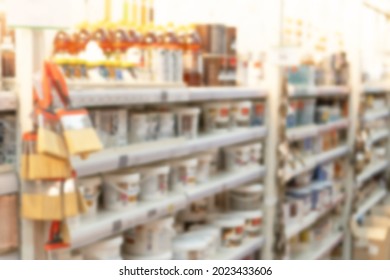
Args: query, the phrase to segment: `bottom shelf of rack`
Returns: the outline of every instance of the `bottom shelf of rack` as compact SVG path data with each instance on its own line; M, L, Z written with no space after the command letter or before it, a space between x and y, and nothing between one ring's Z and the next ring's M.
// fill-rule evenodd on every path
M0 260L18 260L19 258L19 253L16 251L12 251L4 254L0 254Z
M338 245L342 240L343 236L343 232L336 232L331 234L326 238L319 243L313 244L309 249L302 253L294 256L293 257L292 259L297 260L315 260L319 259L325 255Z
M240 247L236 248L226 249L218 253L214 258L216 260L240 260L244 258L250 254L253 253L258 250L263 246L264 242L264 237L260 237L256 238L248 238Z

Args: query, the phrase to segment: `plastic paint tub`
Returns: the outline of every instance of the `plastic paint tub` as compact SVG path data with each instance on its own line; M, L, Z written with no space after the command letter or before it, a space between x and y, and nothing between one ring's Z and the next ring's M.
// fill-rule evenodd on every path
M132 143L137 143L144 142L148 140L148 134L149 130L148 121L148 114L144 113L130 113L129 118L130 119L129 124L128 130L129 132L129 142Z
M225 130L229 129L230 123L229 125L231 107L229 103L225 102L217 102L219 103L213 102L215 103L211 103L205 104L204 109L204 118L205 130L208 132L216 132L221 130Z
M92 216L96 214L98 209L98 199L101 193L101 189L102 181L101 177L90 177L79 179L77 180L77 184L84 199L88 207L88 212L84 215L91 216Z
M158 138L158 132L159 118L159 114L155 113L148 113L147 116L147 135L146 140L149 141L157 140Z
M196 231L188 231L176 237L175 240L182 239L190 238L199 239L203 239L207 244L206 249L205 249L203 258L206 259L212 259L212 258L216 253L216 248L214 243L216 239L216 236L210 235L210 232ZM216 227L217 238L219 238L219 231Z
M158 133L158 139L162 139L173 138L175 135L175 116L173 113L169 112L163 112L159 113Z
M244 167L248 165L250 160L250 147L244 145L242 146L234 146L228 147L224 149L225 155L225 163L227 170L231 171L234 170Z
M173 244L173 259L178 260L205 260L207 256L207 248L209 244L206 238L201 238L191 235L182 235L174 239Z
M263 204L263 186L260 184L254 184L235 189L230 192L230 200L231 206L233 210L242 211L257 210L261 208Z
M172 164L172 174L171 172L172 180L172 191L181 191L185 188L195 186L197 183L198 160L199 159L193 158L192 159L178 160Z
M213 159L213 154L209 153L210 154L203 154L198 157L197 176L197 181L200 183L204 183L208 181L209 181L212 171L211 166Z
M163 254L169 253L171 251L172 243L172 239L174 234L173 223L173 217L167 218L148 223L134 228L125 232L124 235L124 242L123 249L124 253L130 256L148 257L157 256Z
M203 199L192 202L186 209L182 211L179 217L180 221L186 224L191 223L201 223L206 221L208 214L208 203L207 199Z
M173 254L172 252L168 252L166 253L157 255L147 256L136 256L127 254L123 254L123 259L126 260L172 260Z
M233 126L236 127L248 127L250 124L252 102L248 101L244 101L240 102L234 102L232 106L232 114Z
M117 237L105 240L89 246L83 250L84 259L91 260L121 260L121 247L123 240L123 236L119 236Z
M256 237L260 235L262 226L263 215L262 211L257 210L255 211L246 211L234 212L234 214L245 219L245 232L246 236L251 237Z
M145 201L149 201L158 200L164 197L168 192L168 186L170 167L168 166L162 166L158 167L157 166L153 167L148 167L137 170L141 175L141 184L140 199Z
M254 126L261 126L265 124L265 107L264 102L254 102L252 107L251 114L251 125Z
M214 226L210 225L195 225L191 227L190 228L190 232L193 232L200 235L205 235L206 237L210 237L210 243L208 247L207 254L210 257L215 255L219 250L221 246L221 240L220 229Z
M177 128L178 136L182 136L191 139L197 138L198 134L198 128L200 109L198 108L179 108L175 110L177 117Z
M137 202L140 189L140 175L135 173L136 174L124 174L106 175L104 179L104 191L103 195L105 208L111 210L115 210L130 206L134 206Z
M260 164L262 148L262 144L260 143L249 144L250 154L250 164L256 165Z
M219 217L213 222L216 226L220 228L221 240L221 249L238 247L241 245L244 238L245 218L238 217L233 214L224 214Z

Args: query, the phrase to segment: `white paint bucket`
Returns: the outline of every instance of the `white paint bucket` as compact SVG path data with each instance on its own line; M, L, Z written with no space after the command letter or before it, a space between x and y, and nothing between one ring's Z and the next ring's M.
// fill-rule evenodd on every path
M248 144L250 151L250 158L249 163L252 165L259 165L262 158L262 144L260 143L253 143L249 145Z
M101 193L102 180L101 177L95 176L93 177L89 177L78 179L77 180L77 185L88 207L88 211L84 214L87 216L92 216L96 215L98 208L98 200Z
M211 153L206 153L199 155L198 159L197 174L197 182L200 183L204 183L208 181L209 181L212 171L211 166L213 159L213 154Z
M197 138L198 134L198 128L200 109L198 108L177 108L175 112L176 112L177 118L177 128L178 136L187 137L185 138L192 139Z
M158 139L166 139L173 138L175 135L175 117L174 113L170 112L160 112L159 115L158 134Z
M173 259L178 260L205 260L207 256L207 248L209 244L208 239L201 236L199 237L192 235L184 234L174 239L173 244Z
M263 193L264 187L260 184L254 184L235 189L230 192L230 203L233 210L239 211L243 211L256 210L261 208L263 204Z
M172 246L172 239L174 235L173 222L173 217L163 219L154 221L137 227L127 231L124 234L124 244L123 249L125 254L129 257L150 257L163 255L169 253L171 254Z
M218 217L214 220L213 224L220 228L221 240L221 249L232 248L238 247L242 244L244 237L245 219L241 217L237 217L236 215L232 214L223 214Z
M179 192L186 188L194 186L197 184L198 160L199 159L193 158L189 159L184 159L173 162L172 167L171 179L172 185L172 190Z
M140 190L140 175L136 173L132 174L120 174L104 175L104 191L103 195L105 208L111 210L115 210L120 209L126 207L133 206L137 203Z
M236 215L245 219L245 232L246 236L251 237L256 237L260 236L262 227L263 214L262 211L256 210L254 211L248 211L232 212Z
M214 102L205 104L203 109L204 115L204 122L205 130L210 133L221 131L225 131L229 129L230 123L229 124L230 119L230 115L231 107L230 103L226 102Z
M249 145L241 145L237 146L233 146L225 148L224 147L225 159L225 165L227 170L231 171L239 169L248 165L250 161L251 151L250 152L250 147L247 146Z
M220 230L219 228L212 225L195 225L191 227L190 226L190 231L195 233L199 235L205 235L205 236L210 238L209 244L207 248L207 257L211 259L220 249L221 245L221 239Z
M122 259L121 254L121 245L123 241L123 237L122 236L118 236L113 238L104 240L89 246L83 249L83 251L84 259L91 260L120 260Z
M158 200L164 197L168 193L168 189L170 166L151 166L153 167L148 167L138 170L141 175L141 181L140 186L141 184L140 196L141 200L145 201L149 201Z
M130 121L129 122L128 133L129 131L129 142L132 143L137 143L146 142L148 139L149 126L148 125L148 114L146 113L130 113L129 116Z
M249 127L250 123L252 104L252 102L248 101L243 101L239 102L234 102L232 105L232 117L233 127Z

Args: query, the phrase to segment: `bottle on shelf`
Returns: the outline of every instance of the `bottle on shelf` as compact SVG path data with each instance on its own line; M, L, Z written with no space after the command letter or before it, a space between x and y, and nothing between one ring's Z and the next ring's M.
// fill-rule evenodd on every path
M63 31L59 31L56 35L53 42L54 46L53 57L54 62L61 68L64 73L66 78L70 78L72 75L71 71L70 58L69 50L70 44L71 44L69 35L65 32Z
M202 55L201 42L200 37L196 30L194 26L188 26L185 30L183 35L184 49L183 59L184 69L184 81L190 86L199 86L202 84L203 68Z
M167 58L166 60L168 72L165 81L173 83L178 83L182 82L183 76L183 56L182 45L178 35L174 26L172 23L169 23L167 27L166 31L164 35L164 44L166 51Z

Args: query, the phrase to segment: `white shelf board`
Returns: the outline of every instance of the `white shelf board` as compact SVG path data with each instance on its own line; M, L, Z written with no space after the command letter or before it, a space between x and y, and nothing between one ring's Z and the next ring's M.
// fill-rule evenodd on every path
M348 127L349 123L350 122L346 119L343 119L325 124L317 124L319 125L313 124L295 128L291 128L287 129L287 137L290 141L294 141L303 139L309 137L314 137L319 135L317 134L328 132L330 131L343 129Z
M367 167L365 169L362 173L358 175L357 180L357 185L359 189L364 183L365 182L374 176L383 171L389 166L389 162L387 160L383 160L381 161L375 162L371 164Z
M265 168L262 166L254 166L242 169L237 171L233 173L231 172L221 175L207 183L201 185L197 187L190 189L186 191L187 198L189 202L195 201L203 198L211 196L222 191L225 191L255 180L259 179L263 177L265 173Z
M17 98L15 93L11 92L0 91L0 111L15 111L17 108Z
M369 141L369 145L372 145L377 142L384 139L389 137L390 135L389 130L387 129L382 129L377 131L376 131L371 135L370 136Z
M105 238L119 233L125 230L144 223L151 221L182 209L192 201L214 194L221 191L226 187L231 188L240 186L260 178L264 175L264 167L260 166L254 166L235 172L230 172L224 175L219 176L213 179L207 184L196 186L192 189L182 193L176 193L170 194L161 201L151 202L141 202L134 207L130 207L119 211L104 211L93 217L86 218L82 218L80 224L70 229L71 243L73 248L78 248L95 242Z
M365 113L363 118L365 122L369 122L379 120L379 119L388 117L390 114L390 110L386 108L382 108L384 109L378 109L370 110Z
M346 146L343 146L336 148L329 151L318 154L305 159L305 164L300 166L300 167L294 169L286 168L286 175L285 180L289 180L301 174L309 171L313 169L318 165L324 164L347 154L348 154L349 150L350 149Z
M260 98L264 98L267 96L267 92L265 89L259 88L234 87L194 87L189 89L189 101L198 101L211 100L234 99L241 99L248 98L246 99Z
M264 239L263 237L260 237L256 238L247 238L240 247L237 248L225 249L222 251L217 253L217 255L212 259L219 260L240 260L244 258L250 254L262 248L262 247L264 243Z
M107 86L96 84L95 87L86 86L82 84L78 86L72 86L75 88L70 90L70 98L73 107L82 107L123 106L135 104L154 104L182 102L217 100L229 99L260 98L265 98L267 93L264 89L258 88L236 87L198 87L194 88L169 86L169 84L165 86L133 87L129 86L127 87L108 83Z
M72 249L79 248L106 238L120 233L127 229L137 226L137 225L149 222L169 214L174 213L184 208L186 204L186 199L184 194L170 194L161 201L151 202L140 202L135 206L117 211L103 211L92 217L81 217L80 224L74 226L69 229Z
M354 219L357 220L361 218L363 216L372 208L377 204L383 199L384 199L387 193L386 189L384 188L379 188L373 192L358 208L358 209L354 215Z
M343 233L341 232L334 232L327 237L319 243L315 242L309 249L302 253L298 255L293 257L293 259L298 260L316 260L321 258L328 253L342 241L343 237Z
M19 253L16 251L11 251L13 252L9 252L4 254L0 254L0 260L17 260L21 259L19 257Z
M4 195L11 194L18 192L18 180L16 174L12 172L0 172L0 195Z
M331 205L330 204L328 208L323 209L319 211L313 211L308 215L298 222L294 220L292 223L287 225L286 228L286 238L290 238L300 233L300 232L314 224L317 220L324 216L337 206L344 200L345 196L344 194L338 194L334 199Z
M290 86L289 89L289 95L291 98L318 97L346 97L350 94L350 89L346 86L333 86L329 85L331 86Z
M364 93L367 94L372 94L370 95L378 94L389 93L390 91L390 84L382 83L375 83L373 84L368 84L364 85L363 90Z
M209 135L201 136L197 139L191 140L178 139L150 142L142 144L131 145L126 147L108 149L90 156L87 160L73 159L71 163L79 176L86 176L133 166L145 164L162 160L185 156L215 148L227 146L253 140L260 139L266 135L267 131L265 127L255 127L253 128L238 129L223 133L218 133Z

